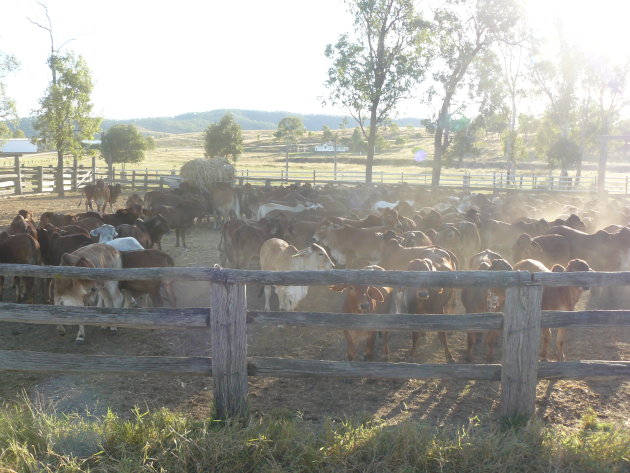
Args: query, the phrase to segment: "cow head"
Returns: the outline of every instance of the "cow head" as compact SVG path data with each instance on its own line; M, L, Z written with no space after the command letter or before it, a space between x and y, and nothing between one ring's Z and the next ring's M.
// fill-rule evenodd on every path
M295 270L329 270L333 268L334 264L323 247L314 243L292 256L292 265Z
M108 224L105 224L101 226L94 229L90 231L90 235L98 239L98 243L105 243L110 241L114 239L118 234L113 226Z
M411 313L419 313L423 311L431 295L431 291L428 287L417 288L406 288L404 294L406 303ZM430 259L426 258L422 259L415 259L410 261L407 270L410 271L435 271L436 269ZM443 288L436 291L438 294L442 293L444 290Z
M94 305L99 290L105 282L85 279L53 279L54 299L54 304L62 306L77 306ZM93 268L95 267L90 261L83 257L70 253L63 253L60 264L62 266L69 266Z
M379 288L373 286L363 285L349 285L339 284L329 286L330 289L337 292L346 292L346 298L343 306L343 310L348 313L366 313L373 312L376 308L377 303L382 303L385 299L383 294Z
M531 258L535 258L542 253L542 247L538 243L533 241L531 237L526 233L524 233L519 236L512 249L513 253L513 261L519 261L525 259Z

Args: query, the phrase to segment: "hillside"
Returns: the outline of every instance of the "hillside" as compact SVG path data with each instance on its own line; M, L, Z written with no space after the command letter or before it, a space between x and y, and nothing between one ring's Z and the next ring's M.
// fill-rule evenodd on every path
M204 112L193 112L171 117L154 117L120 120L104 119L101 129L106 130L116 124L133 124L148 134L162 133L175 134L200 132L206 129L210 123L218 122L225 113L231 112L243 130L275 130L280 119L290 116L297 116L301 118L307 130L312 131L320 131L324 125L336 130L344 118L344 116L319 114L304 114L282 111L267 111L223 109ZM20 120L19 128L29 137L34 136L35 132L32 126L32 118L25 118ZM420 118L403 118L394 121L401 126L421 126ZM347 116L348 128L353 128L357 125L352 117Z

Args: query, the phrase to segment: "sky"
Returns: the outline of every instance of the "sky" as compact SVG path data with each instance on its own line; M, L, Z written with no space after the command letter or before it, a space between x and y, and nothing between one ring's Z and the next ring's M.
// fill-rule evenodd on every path
M92 99L95 114L110 119L121 119L165 116L227 108L310 113L346 114L342 108L321 105L327 94L324 84L330 63L324 56L325 45L335 42L339 35L352 30L352 19L342 0L180 0L176 1L136 0L47 0L56 48L64 44L62 51L74 51L84 57L91 71L94 84ZM50 38L48 32L35 26L29 19L46 24L43 8L34 0L0 0L0 51L15 55L21 63L20 71L5 78L9 95L16 100L20 117L29 116L36 107L50 80L46 59L50 51ZM570 37L585 49L619 55L628 55L630 0L526 0L527 6L537 28L548 32L556 18L561 18ZM426 110L417 99L400 104L399 116L422 116Z

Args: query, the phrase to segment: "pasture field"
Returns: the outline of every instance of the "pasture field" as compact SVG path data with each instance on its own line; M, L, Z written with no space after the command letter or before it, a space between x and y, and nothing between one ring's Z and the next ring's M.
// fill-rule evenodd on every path
M431 173L433 146L433 137L422 128L400 128L397 136L405 142L396 144L394 137L385 135L389 139L389 148L376 154L373 170L375 176L381 172L406 173ZM177 171L189 160L204 157L203 132L180 134L159 134L155 136L156 149L147 152L144 162L127 166L127 169ZM278 173L285 166L285 154L282 142L274 138L272 130L243 130L245 150L236 163L237 171L246 170L257 172L264 171ZM457 159L450 165L443 166L443 174L463 175L466 171L479 174L506 173L500 139L495 135L489 135L479 146L480 152L479 157L467 157L461 160ZM309 132L302 138L300 152L293 151L289 154L290 172L333 172L333 156L304 150L307 143L309 148L321 142L321 132ZM338 153L338 171L353 171L365 173L365 156L353 153ZM608 175L612 177L624 177L630 170L630 164L623 154L613 154L609 155ZM517 162L517 173L547 175L549 171L546 162L535 160L526 160ZM21 159L25 166L56 165L55 153L43 153L31 157L26 156ZM583 176L594 176L597 172L597 155L586 157L583 167ZM419 150L427 151L427 159L420 163L414 161L414 153ZM0 162L4 166L13 166L12 158ZM353 129L337 131L348 138ZM89 167L91 162L90 158L85 158L79 163ZM100 157L97 162L97 166L106 166ZM556 170L552 173L556 176L560 173ZM67 165L71 165L71 160L67 160Z

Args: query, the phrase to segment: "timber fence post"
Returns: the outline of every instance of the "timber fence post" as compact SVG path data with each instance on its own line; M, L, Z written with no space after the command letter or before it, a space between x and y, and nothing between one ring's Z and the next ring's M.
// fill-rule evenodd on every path
M217 419L225 420L234 417L247 415L248 411L247 395L248 391L247 362L246 311L246 285L230 283L211 283L211 316L210 321L212 356L212 370L214 390L215 415Z
M500 414L504 417L511 417L516 415L530 417L535 413L536 390L538 375L538 352L541 334L541 308L543 287L539 285L524 285L507 288L504 307L502 364L501 381L501 399Z
M22 184L22 177L20 163L20 156L16 155L14 158L14 171L16 176L14 183L14 195L22 195L23 191Z

